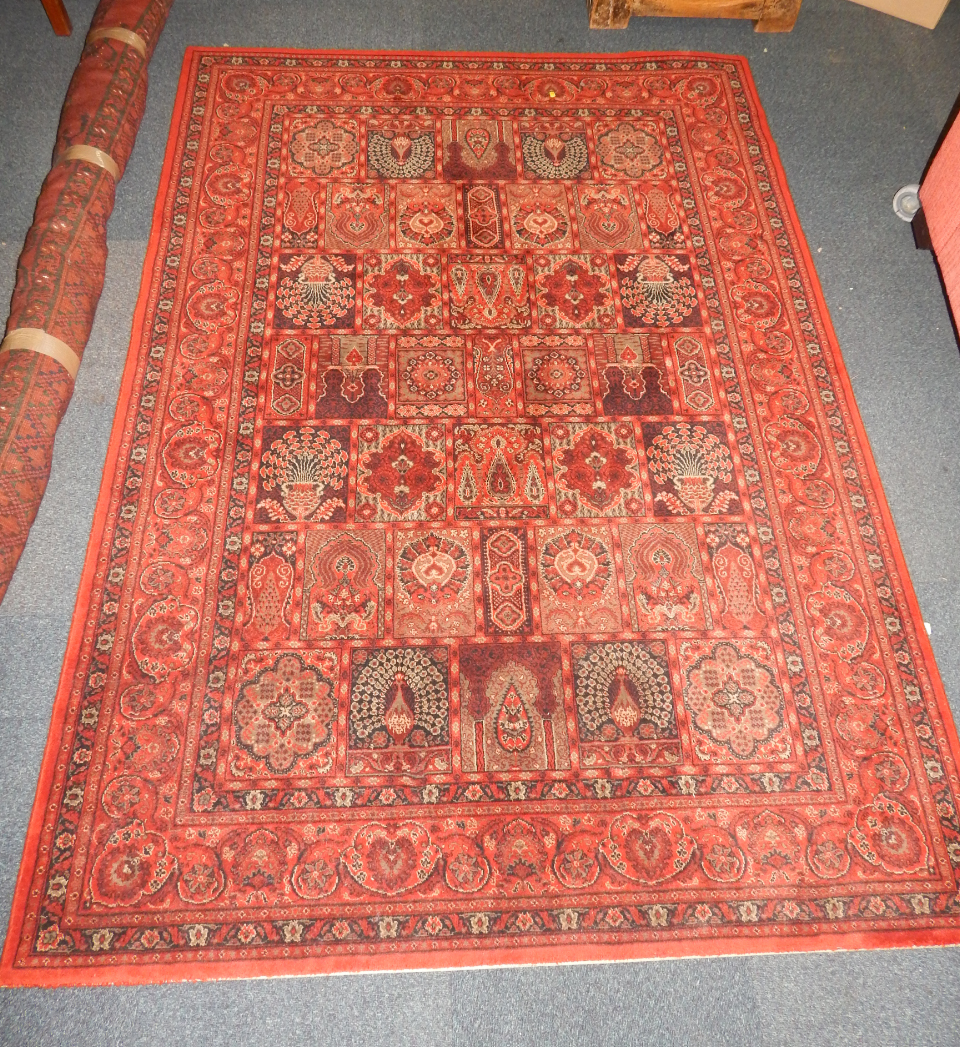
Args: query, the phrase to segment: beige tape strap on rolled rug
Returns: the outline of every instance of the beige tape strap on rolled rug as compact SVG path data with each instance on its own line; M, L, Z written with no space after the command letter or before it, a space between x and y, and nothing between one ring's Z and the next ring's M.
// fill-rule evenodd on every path
M40 329L32 328L18 328L9 332L0 345L0 354L13 350L29 350L52 358L63 366L72 379L76 378L80 365L80 358L72 348L62 341Z
M116 182L120 177L120 168L109 154L95 147L80 144L71 146L56 158L55 164L77 160L87 162L100 167L108 172Z
M101 27L90 32L86 39L89 44L102 39L113 39L133 48L145 59L147 55L147 45L141 36L131 30L120 27Z

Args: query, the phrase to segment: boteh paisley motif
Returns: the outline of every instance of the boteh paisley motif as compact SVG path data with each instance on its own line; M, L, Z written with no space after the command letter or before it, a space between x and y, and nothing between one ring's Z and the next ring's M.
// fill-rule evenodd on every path
M539 650L489 644L464 647L461 668L462 728L465 732L461 752L465 769L476 771L540 771L569 767L569 747L560 721L563 715L561 664L557 644L543 645Z
M518 408L515 385L515 357L512 340L509 336L494 334L478 334L473 341L474 384L478 414L494 416L513 416L517 414Z
M510 330L528 328L532 321L527 270L522 257L480 255L476 256L451 256L449 262L450 298L450 317L452 327L465 330L489 328Z
M187 56L127 373L0 974L5 983L51 985L747 951L960 941L957 741L805 247L743 59L704 55L571 57L315 54L191 49Z
M516 179L517 167L514 129L511 121L472 116L467 118L443 119L442 124L443 156L443 175L449 181L460 182L510 180Z
M545 518L548 514L545 463L542 432L539 427L525 423L513 424L479 424L466 423L457 426L454 432L454 479L457 519L467 520L523 518Z

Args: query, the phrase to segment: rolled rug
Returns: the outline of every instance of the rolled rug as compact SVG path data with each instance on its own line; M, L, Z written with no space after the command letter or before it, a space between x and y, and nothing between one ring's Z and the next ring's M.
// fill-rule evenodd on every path
M106 226L114 205L115 187L127 164L144 111L148 64L174 0L102 0L95 12L87 40L64 103L50 173L45 178L20 258L5 336L0 348L0 602L4 595L22 551L48 482L56 430L69 402L102 291L107 253Z

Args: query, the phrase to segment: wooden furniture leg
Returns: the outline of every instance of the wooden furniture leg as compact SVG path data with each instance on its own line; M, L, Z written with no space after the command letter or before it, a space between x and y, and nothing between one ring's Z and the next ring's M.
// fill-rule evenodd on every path
M633 12L630 0L588 0L589 27L595 29L604 29L625 28L628 23Z
M61 36L69 36L72 31L72 25L67 11L62 0L41 0L55 34Z
M933 248L925 216L921 207L912 220L911 225L916 249L932 251Z
M756 32L787 32L792 30L799 14L801 0L766 0L763 10L759 18L755 21L754 26Z

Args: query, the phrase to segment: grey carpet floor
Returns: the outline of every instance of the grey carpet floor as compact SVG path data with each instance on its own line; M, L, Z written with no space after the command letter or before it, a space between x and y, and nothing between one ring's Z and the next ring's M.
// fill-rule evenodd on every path
M60 431L48 494L0 614L0 929L6 921L101 474L183 51L187 45L543 51L700 50L748 55L814 257L952 705L960 720L960 357L932 261L913 249L910 228L893 217L890 201L899 185L918 179L960 88L960 0L955 0L934 33L841 0L805 0L796 29L789 35L755 35L745 22L636 19L622 32L590 32L579 0L177 0L152 64L147 114L109 226L110 255L105 292L72 403ZM0 991L0 1044L19 1045L354 1045L678 1045L954 1045L960 1042L960 950L956 949L917 949L395 975L289 979L117 989ZM8 300L18 254L49 159L61 103L96 0L66 0L77 30L65 41L52 36L38 0L5 0L0 6L0 299Z

